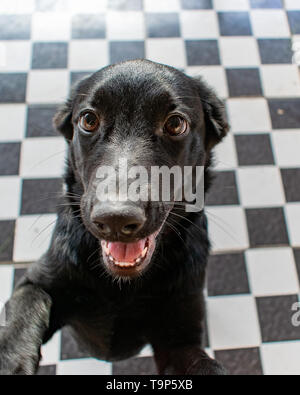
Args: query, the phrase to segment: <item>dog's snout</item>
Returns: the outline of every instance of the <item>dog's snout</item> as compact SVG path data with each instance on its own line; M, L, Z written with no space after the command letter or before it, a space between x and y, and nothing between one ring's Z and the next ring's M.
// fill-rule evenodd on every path
M92 213L92 222L97 226L98 230L103 237L114 236L118 236L131 237L137 234L143 227L146 221L145 215L143 210L138 207L125 207L121 208L105 207L100 208L95 208Z

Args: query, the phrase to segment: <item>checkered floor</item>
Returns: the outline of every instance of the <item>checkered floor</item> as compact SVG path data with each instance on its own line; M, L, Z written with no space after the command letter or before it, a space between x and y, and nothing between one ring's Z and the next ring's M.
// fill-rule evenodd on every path
M23 273L27 263L37 259L47 247L55 219L56 192L60 190L65 148L65 142L53 132L50 122L56 107L67 95L71 82L107 64L130 58L144 57L180 68L192 75L202 74L226 101L233 132L216 151L217 180L208 198L207 210L213 247L208 278L207 301L208 351L220 359L232 374L300 374L300 327L292 326L292 306L299 300L300 246L300 92L299 68L293 63L292 41L300 39L300 0L45 0L1 0L0 7L0 222L0 302L8 298L16 281ZM74 344L67 331L63 330L44 347L41 374L93 374L152 373L154 369L150 348L145 349L141 357L112 365L91 359Z

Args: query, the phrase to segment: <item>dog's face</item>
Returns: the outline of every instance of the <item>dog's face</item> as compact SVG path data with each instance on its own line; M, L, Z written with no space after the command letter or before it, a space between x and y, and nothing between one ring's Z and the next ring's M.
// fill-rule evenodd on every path
M122 171L122 165L142 167L150 172L152 166L180 167L189 166L204 166L210 151L225 135L228 129L222 104L213 93L201 80L193 79L174 69L144 60L126 62L105 68L80 82L74 89L69 100L55 118L55 126L69 142L69 161L79 187L81 198L81 215L86 228L100 241L104 265L112 275L125 278L135 277L143 273L150 264L159 234L172 207L172 203L162 201L119 199L114 198L101 200L98 193L99 183L104 180L99 178L99 169L110 167L118 176ZM120 193L121 184L116 182L117 188Z

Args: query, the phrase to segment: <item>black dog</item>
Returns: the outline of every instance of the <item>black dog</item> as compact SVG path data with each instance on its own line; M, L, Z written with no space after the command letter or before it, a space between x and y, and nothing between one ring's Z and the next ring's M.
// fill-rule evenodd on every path
M58 214L58 219L49 250L28 272L21 281L7 305L8 324L0 333L0 369L3 374L34 374L37 370L40 358L40 348L60 327L69 326L78 340L97 358L112 361L128 358L138 353L147 342L153 348L159 374L187 374L208 375L224 374L224 369L204 352L202 342L205 309L203 291L209 244L206 219L204 213L186 213L183 205L146 202L133 203L128 201L117 204L104 203L98 200L96 191L99 181L95 175L99 166L112 166L117 169L120 157L127 158L129 165L150 166L205 166L205 190L209 188L210 176L211 149L226 135L228 128L223 104L202 80L191 78L172 68L144 60L137 60L107 67L80 82L73 90L70 98L54 119L55 126L68 141L68 161L65 181L67 190Z

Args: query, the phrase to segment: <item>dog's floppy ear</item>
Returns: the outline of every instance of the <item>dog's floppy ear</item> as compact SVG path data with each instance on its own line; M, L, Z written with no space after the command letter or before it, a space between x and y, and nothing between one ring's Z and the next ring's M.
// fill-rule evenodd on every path
M73 137L72 111L73 109L73 99L71 98L66 101L66 102L58 111L53 120L54 128L58 131L64 136L67 141L71 141Z
M90 75L87 75L75 83L72 88L69 99L60 107L58 111L53 120L54 128L64 136L69 143L72 140L74 131L73 128L72 118L73 116L73 109L76 98L81 89L87 89L87 84L90 78Z
M198 92L202 103L204 113L206 130L205 145L207 151L209 151L216 145L225 137L229 130L229 125L227 119L225 108L223 101L219 99L214 90L210 87L200 78L195 78L197 85Z

